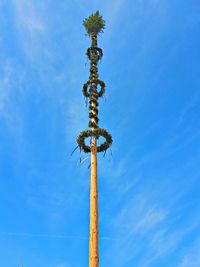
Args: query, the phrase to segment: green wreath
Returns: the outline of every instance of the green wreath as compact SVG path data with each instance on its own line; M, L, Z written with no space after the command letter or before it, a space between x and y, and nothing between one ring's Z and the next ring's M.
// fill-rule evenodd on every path
M105 142L99 146L97 148L97 152L102 152L107 150L112 144L112 137L106 130L102 128L99 128L95 130L95 134L97 138L97 139L101 136L105 138Z
M77 138L77 141L78 145L80 148L81 149L86 153L89 153L91 150L89 146L85 144L85 139L89 137L91 137L91 130L85 130L87 131L82 131Z
M95 96L102 97L105 92L105 84L102 80L96 79L90 79L92 80L88 80L83 86L83 87L82 91L84 96L86 97ZM96 93L94 92L90 93L88 89L88 87L92 85L93 82L96 86L100 85L101 88L100 91L97 91L96 89Z
M96 55L99 61L103 56L103 52L101 48L95 47L91 47L87 49L86 54L88 57L90 61L92 56L91 54L94 52L96 52L96 53L95 57Z
M90 84L90 81L87 81L83 86L82 90L83 94L85 97L89 97L90 93L89 95L88 88Z
M89 137L96 136L97 139L101 136L105 138L105 142L97 147L97 152L102 152L107 150L112 144L112 137L105 129L101 128L98 128L94 130L88 130L81 132L77 139L78 146L86 153L92 152L90 146L86 145L85 143L85 139Z

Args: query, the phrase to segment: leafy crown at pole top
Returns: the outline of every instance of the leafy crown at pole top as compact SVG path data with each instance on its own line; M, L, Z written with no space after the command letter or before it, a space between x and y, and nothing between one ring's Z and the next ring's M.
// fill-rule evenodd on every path
M96 11L96 13L92 13L89 17L84 20L83 21L83 25L85 28L88 36L92 36L92 34L98 35L99 33L103 33L103 29L105 29L105 19L104 21L102 17L99 12L100 11Z

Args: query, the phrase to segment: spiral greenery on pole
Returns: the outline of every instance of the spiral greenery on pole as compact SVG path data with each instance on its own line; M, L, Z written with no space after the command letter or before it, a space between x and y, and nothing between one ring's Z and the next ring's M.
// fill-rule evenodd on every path
M105 129L97 127L99 122L98 115L98 99L104 95L105 91L105 82L99 79L98 70L98 64L99 60L103 57L103 53L102 49L98 47L97 40L98 35L103 32L105 26L105 22L102 17L99 13L99 11L95 12L97 13L92 14L87 18L83 22L83 26L85 27L87 34L91 39L91 47L87 48L86 54L90 62L90 74L89 79L83 86L82 90L84 97L89 98L89 116L90 120L88 125L89 129L81 132L77 138L77 142L79 147L86 153L92 152L91 151L90 145L86 145L86 138L90 137L91 138L96 137L98 140L100 136L106 140L102 144L97 146L97 152L105 151L111 146L112 142L112 137Z

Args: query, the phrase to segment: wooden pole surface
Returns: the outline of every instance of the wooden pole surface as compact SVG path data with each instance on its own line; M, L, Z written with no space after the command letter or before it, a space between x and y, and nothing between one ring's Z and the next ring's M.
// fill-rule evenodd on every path
M98 191L97 170L97 154L96 137L93 137L91 143L91 164L90 185L90 226L89 247L89 267L98 267L99 265L98 244Z

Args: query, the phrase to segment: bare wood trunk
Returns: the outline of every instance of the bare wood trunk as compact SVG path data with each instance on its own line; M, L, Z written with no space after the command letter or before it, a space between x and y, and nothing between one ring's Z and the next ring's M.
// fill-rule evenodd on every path
M93 137L91 145L91 164L90 185L90 227L89 248L89 267L98 267L99 265L98 244L98 198L97 177L97 156L96 137Z

